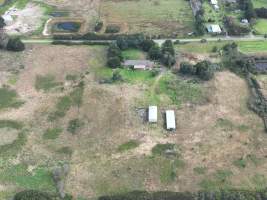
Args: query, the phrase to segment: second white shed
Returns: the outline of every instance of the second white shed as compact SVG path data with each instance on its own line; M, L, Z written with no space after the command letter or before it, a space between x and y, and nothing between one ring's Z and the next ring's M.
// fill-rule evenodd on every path
M167 130L174 130L176 129L175 114L174 110L167 110L166 113L166 126Z

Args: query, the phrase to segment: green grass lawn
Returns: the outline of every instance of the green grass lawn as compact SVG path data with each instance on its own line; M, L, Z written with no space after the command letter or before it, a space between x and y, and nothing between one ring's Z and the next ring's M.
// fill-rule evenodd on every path
M16 91L6 88L0 88L0 109L11 108L16 108L20 107L23 103L22 101L18 100L18 96L16 92Z
M169 0L159 1L153 0L125 1L119 1L105 0L101 2L101 11L102 17L108 24L117 23L123 26L122 29L126 29L127 32L132 33L136 33L143 32L148 35L165 34L169 34L176 33L179 35L183 35L189 32L193 31L194 24L194 20L191 8L188 1L184 0Z
M179 52L179 51L181 52L198 53L212 53L213 48L216 47L219 49L223 47L228 42L208 42L206 43L193 43L181 44L175 45L175 49Z
M61 85L62 84L56 81L54 76L49 74L47 75L38 75L36 76L35 85L36 90L42 90L46 92L47 92L52 89L56 87Z
M253 27L257 34L263 34L261 35L266 34L267 34L267 19L258 19L255 25L253 26L255 27Z
M145 59L146 56L145 56L144 52L141 51L137 49L128 49L130 50L126 50L122 52L122 55L125 60L138 60Z
M238 42L239 50L244 53L266 53L267 51L267 41L248 41L244 42L242 41L243 42Z
M267 7L267 0L252 0L254 7L255 8Z

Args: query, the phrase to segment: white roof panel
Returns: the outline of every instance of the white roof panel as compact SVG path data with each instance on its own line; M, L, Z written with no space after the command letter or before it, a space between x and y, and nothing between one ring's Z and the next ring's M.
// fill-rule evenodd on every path
M149 106L148 115L148 121L153 123L157 122L157 106Z
M176 129L175 114L176 113L172 110L167 110L166 113L166 120L167 130L172 130Z

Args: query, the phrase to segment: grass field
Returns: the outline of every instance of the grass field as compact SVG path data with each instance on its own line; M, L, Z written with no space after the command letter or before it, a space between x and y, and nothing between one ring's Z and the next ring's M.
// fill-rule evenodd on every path
M254 7L254 8L258 8L265 7L267 6L267 1L265 0L252 0Z
M257 19L256 24L253 26L255 27L253 27L257 34L261 34L262 35L267 34L267 19Z
M194 22L192 12L188 1L182 0L173 0L159 1L155 0L151 1L147 0L131 1L120 1L104 0L101 4L101 16L107 24L118 24L122 26L121 28L123 32L136 33L143 32L148 35L166 35L177 34L181 36L193 31L193 24Z
M70 170L66 178L65 191L78 199L95 199L99 196L126 192L134 190L161 191L193 191L204 189L239 188L243 189L260 188L266 183L266 148L267 140L262 121L246 107L249 93L245 80L228 71L217 72L213 80L204 82L192 77L185 77L165 69L156 75L149 71L135 71L124 69L117 69L125 81L102 84L99 80L112 77L113 70L106 67L106 58L107 48L103 46L88 46L33 45L16 58L9 52L4 52L0 66L4 83L9 85L10 69L19 70L16 81L11 84L12 89L25 103L18 108L0 110L0 134L1 138L0 149L1 160L0 165L0 180L1 184L0 199L10 199L15 192L25 189L38 189L54 193L56 189L51 174L54 168L69 163ZM165 130L164 111L172 108L176 113L177 129L171 134ZM145 115L147 106L153 104L158 105L158 124L148 124ZM203 50L209 54L215 44L220 46L224 43L195 44L196 53ZM1 145L6 137L14 133L18 136L8 145ZM176 45L178 48L193 52L194 48L193 44ZM131 50L124 52L124 56L139 57L141 52ZM58 82L65 86L55 92L49 91ZM42 74L41 81L35 79ZM49 88L46 93L41 90ZM28 67L19 68L22 64ZM54 74L51 78L48 74Z
M238 42L239 48L240 51L244 53L266 53L267 51L267 41L253 41L249 42Z
M201 53L212 53L212 52L215 46L218 49L222 48L228 42L209 42L207 43L191 43L181 44L175 45L175 49L180 52L184 52Z

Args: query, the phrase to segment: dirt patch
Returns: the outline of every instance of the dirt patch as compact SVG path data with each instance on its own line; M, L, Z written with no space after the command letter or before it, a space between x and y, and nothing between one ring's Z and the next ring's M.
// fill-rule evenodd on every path
M27 4L25 8L21 10L14 7L12 7L8 10L6 11L4 15L6 16L10 16L13 20L11 22L7 23L7 26L5 26L5 29L8 34L28 34L33 32L39 28L42 24L42 20L44 13L43 9L38 5L36 4L30 3L28 4Z
M0 146L3 145L10 144L15 140L16 140L18 135L18 131L15 129L5 128L1 128L0 131L1 140L0 141Z

